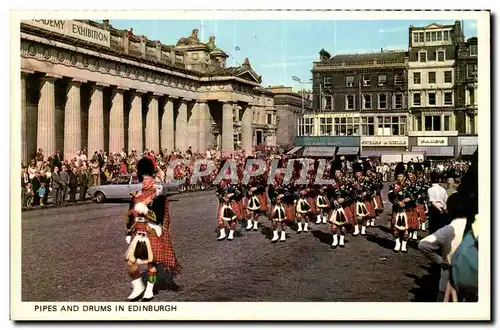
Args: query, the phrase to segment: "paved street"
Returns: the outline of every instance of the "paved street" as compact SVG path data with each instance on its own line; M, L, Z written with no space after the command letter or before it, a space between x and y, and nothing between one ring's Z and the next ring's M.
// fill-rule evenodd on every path
M311 232L298 235L289 229L286 243L271 244L269 240L270 231L265 229L257 232L244 232L232 242L218 242L215 222L216 202L213 190L173 196L171 207L171 235L176 253L185 270L175 281L183 287L180 292L162 291L156 296L155 301L381 301L397 302L434 300L438 284L428 276L428 263L417 249L415 244L410 245L408 254L396 254L392 252L393 244L391 236L387 229L387 213L377 221L378 228L369 228L367 237L347 237L346 248L331 250L331 238L327 225L311 225ZM123 301L130 292L130 283L127 277L123 255L126 249L124 222L127 203L109 203L105 204L84 204L56 209L36 210L22 213L22 301ZM268 227L269 222L263 219L261 223Z

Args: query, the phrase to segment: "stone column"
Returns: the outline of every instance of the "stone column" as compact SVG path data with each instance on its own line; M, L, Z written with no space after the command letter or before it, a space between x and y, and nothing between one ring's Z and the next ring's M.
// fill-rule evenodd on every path
M103 92L103 88L110 85L107 85L98 83L93 85L91 89L91 97L88 116L88 148L87 150L89 155L93 155L94 151L98 151L104 148L104 115Z
M259 124L262 125L266 125L266 117L267 113L266 112L266 108L262 107L259 107Z
M191 146L193 152L198 152L199 148L198 141L199 143L199 122L200 124L199 115L200 110L198 102L197 104L196 102L192 108L191 115L187 123L187 143L188 147Z
M252 128L253 108L249 106L243 109L242 108L243 113L241 123L241 128L242 132L241 137L242 147L245 151L246 156L252 155L252 139L253 135Z
M229 102L224 102L222 109L222 149L221 147L223 153L234 153L233 130L233 107L234 109L233 103Z
M144 151L143 146L142 121L142 94L147 92L138 90L131 93L131 105L129 115L128 140L128 149L130 152L134 148L138 153L142 153Z
M28 143L27 138L28 140L27 127L27 115L26 92L26 78L28 74L34 72L23 72L22 70L21 75L21 158L23 165L27 166L29 161L28 156Z
M145 134L146 140L146 148L155 152L155 154L158 154L160 150L159 147L159 122L158 103L158 99L161 94L154 94L148 96L148 102L149 106L146 118L146 130Z
M40 96L38 106L37 137L37 142L38 148L42 148L44 156L48 157L56 152L56 130L55 115L56 111L55 106L55 80L63 77L45 75L47 76L42 77L40 81Z
M208 104L205 100L199 100L197 104L199 109L197 110L199 111L198 115L199 119L198 130L198 146L199 152L206 152L207 149L210 142L210 138L209 135L211 123L210 122L210 116Z
M174 149L174 118L173 99L168 99L165 101L162 118L161 139L161 149L167 149L169 155Z
M181 151L181 152L185 152L188 148L187 131L187 100L182 100L178 109L178 114L176 119L175 142L175 147Z
M124 106L124 93L125 89L121 87L112 89L110 118L109 131L109 153L120 153L125 146L125 139Z
M68 82L66 93L67 97L65 106L64 123L64 158L69 160L75 157L77 152L82 149L81 134L81 97L80 99L81 91L81 85L84 81L73 80Z

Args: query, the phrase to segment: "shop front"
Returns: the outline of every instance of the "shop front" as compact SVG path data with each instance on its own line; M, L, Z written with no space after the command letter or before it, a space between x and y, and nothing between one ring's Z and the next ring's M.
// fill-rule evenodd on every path
M332 158L336 156L346 159L354 159L359 156L360 146L360 136L300 136L295 138L294 144L298 147L303 147L303 157L313 157Z
M375 158L379 159L385 155L401 155L406 152L409 144L408 137L406 136L364 136L360 138L361 152L361 158Z
M451 158L455 158L456 143L457 141L456 137L414 137L410 139L411 151L417 153L423 153L426 159L443 160Z
M458 157L463 159L467 159L471 158L474 153L478 148L478 137L476 136L466 136L462 137L458 137L458 142L457 155Z

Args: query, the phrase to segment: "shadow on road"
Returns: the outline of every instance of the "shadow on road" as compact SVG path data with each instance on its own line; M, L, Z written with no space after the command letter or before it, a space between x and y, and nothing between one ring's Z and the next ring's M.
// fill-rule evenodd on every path
M369 241L377 244L383 248L392 250L393 248L394 250L394 240L391 238L393 237L389 238L381 237L376 234L373 234L369 233L365 236L368 241Z
M439 290L440 268L433 266L420 266L425 269L429 272L421 277L411 274L406 273L405 276L414 280L416 286L408 291L415 296L411 301L414 302L436 302L437 296Z
M382 225L379 225L375 227L386 233L388 233L392 234L393 232L393 230L387 227Z
M330 233L326 233L322 231L318 230L314 230L310 232L312 233L312 235L316 238L322 243L324 244L331 245L333 241L332 235Z

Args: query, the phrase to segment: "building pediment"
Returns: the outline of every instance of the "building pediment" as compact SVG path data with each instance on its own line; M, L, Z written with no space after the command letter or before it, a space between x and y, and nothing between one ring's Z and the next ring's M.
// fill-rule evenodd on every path
M261 83L261 77L257 75L257 74L254 70L250 68L251 69L247 69L235 75L238 77L245 80L251 81L257 83Z
M437 23L432 23L428 25L424 28L427 29L439 29L444 27L444 26Z

